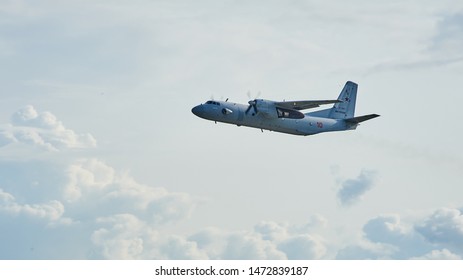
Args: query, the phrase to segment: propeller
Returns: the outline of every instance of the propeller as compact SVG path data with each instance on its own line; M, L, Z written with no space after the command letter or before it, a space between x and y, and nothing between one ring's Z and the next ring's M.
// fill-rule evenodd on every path
M252 107L253 109L254 107L254 113L256 114L258 113L257 106L257 99L253 100L251 100L248 102L249 106L246 110L245 113L245 114L249 114L248 113Z
M253 100L248 101L249 107L246 109L245 114L249 114L248 113L252 107L253 109L254 107L254 114L256 114L258 113L257 106L257 99L260 95L261 93L260 90ZM249 90L247 93L247 94L249 98L251 98L251 94Z

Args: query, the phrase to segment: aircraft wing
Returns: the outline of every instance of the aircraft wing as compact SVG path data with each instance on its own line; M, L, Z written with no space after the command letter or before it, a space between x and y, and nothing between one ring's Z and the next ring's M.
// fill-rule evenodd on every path
M302 110L307 109L319 107L321 105L337 103L343 101L337 100L307 100L305 101L291 101L275 102L276 106L288 109L298 110Z

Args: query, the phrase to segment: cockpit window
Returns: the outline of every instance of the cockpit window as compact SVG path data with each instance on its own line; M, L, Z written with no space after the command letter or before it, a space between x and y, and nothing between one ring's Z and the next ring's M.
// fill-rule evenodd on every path
M220 106L220 103L215 101L207 101L206 104L210 104Z

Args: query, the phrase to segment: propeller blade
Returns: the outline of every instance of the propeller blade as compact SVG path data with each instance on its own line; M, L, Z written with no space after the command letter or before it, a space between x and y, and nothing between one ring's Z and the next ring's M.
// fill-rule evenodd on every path
M245 114L248 114L249 110L254 106L250 105L249 105L245 112Z
M251 100L248 102L249 106L246 110L245 113L247 114L250 110L252 107L254 110L254 114L257 114L258 113L257 106L257 100Z

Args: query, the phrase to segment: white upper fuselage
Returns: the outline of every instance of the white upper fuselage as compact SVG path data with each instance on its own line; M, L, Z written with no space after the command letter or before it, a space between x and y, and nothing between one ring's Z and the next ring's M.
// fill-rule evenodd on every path
M300 114L300 118L287 118L284 113L284 109L276 107L274 101L264 100L260 99L255 101L257 104L257 112L249 105L226 102L209 101L204 104L198 105L191 110L197 116L209 120L226 123L263 129L273 131L298 135L309 135L331 131L338 131L350 129L355 129L356 125L349 124L342 119L337 119L318 117Z

